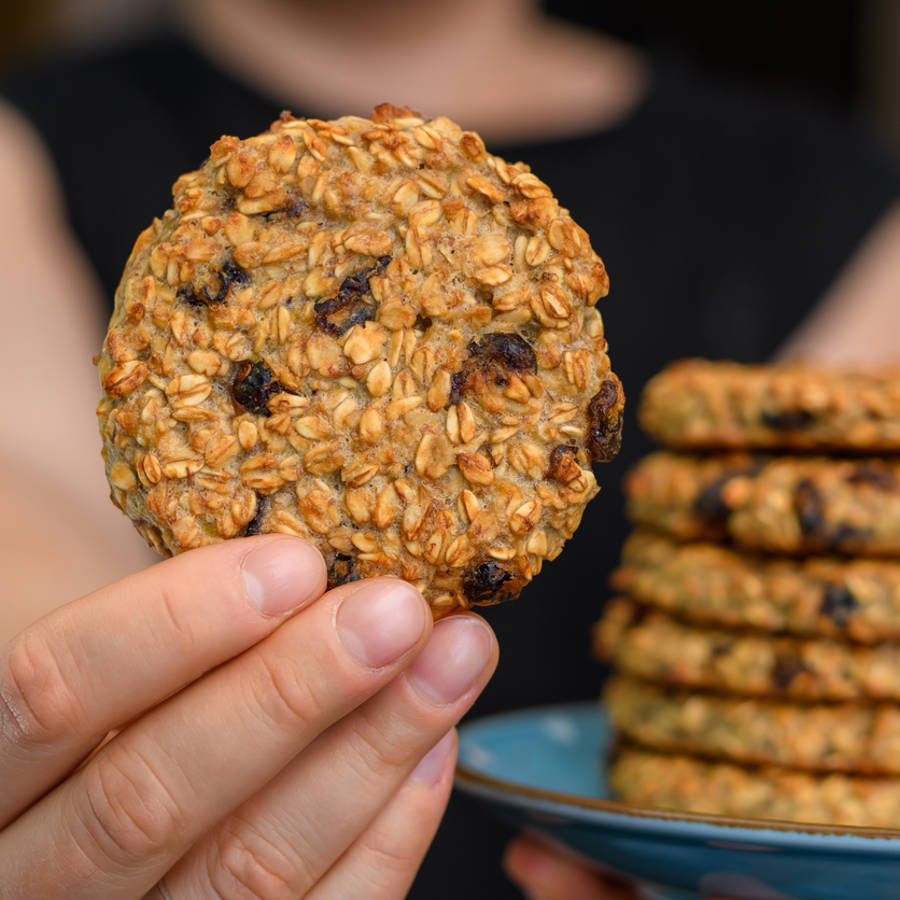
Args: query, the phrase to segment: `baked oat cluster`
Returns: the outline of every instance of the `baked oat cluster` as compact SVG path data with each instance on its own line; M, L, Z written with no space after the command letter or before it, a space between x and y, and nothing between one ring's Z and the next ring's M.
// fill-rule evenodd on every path
M612 575L612 586L647 607L662 609L690 624L705 627L722 627L806 637L826 637L862 645L900 641L900 566L895 560L829 556L793 557L753 553L714 543L679 542L649 529L638 529L628 538L623 549L621 565Z
M612 580L617 593L594 630L595 653L617 669L605 690L605 703L621 740L609 775L620 799L684 811L783 818L803 822L900 828L900 544L900 374L888 372L864 376L801 366L749 366L692 360L674 364L647 385L639 415L645 427L668 448L648 455L625 478L627 513L636 526ZM887 801L878 802L874 785L885 788Z
M267 132L246 140L223 136L201 168L177 179L173 207L140 235L125 269L99 364L103 393L98 413L112 498L160 553L168 555L237 536L274 532L305 536L325 554L332 585L372 575L395 574L418 586L437 614L512 597L562 549L598 488L590 463L609 459L618 451L624 395L607 357L603 323L593 304L608 292L608 277L586 234L527 166L488 154L480 137L441 117L427 121L408 110L384 104L369 119L303 120L284 114Z
M848 824L881 829L895 827L900 820L900 778L888 776L878 777L847 775L839 773L813 774L793 769L770 766L758 768L679 755L670 755L629 747L619 753L609 773L610 786L616 794L627 797L638 806L690 811L702 814L782 820L806 823Z
M745 365L730 361L687 359L671 363L645 386L639 413L642 426L654 439L670 447L687 451L737 449L819 451L842 451L868 453L900 451L900 370L873 372L836 371L801 363L774 365Z
M622 673L669 686L731 693L744 696L809 700L890 700L900 702L900 656L894 643L882 642L872 645L861 645L825 638L799 638L782 634L767 634L747 629L701 628L655 608L648 608L625 596L612 599L594 633L594 644L597 655L610 659Z

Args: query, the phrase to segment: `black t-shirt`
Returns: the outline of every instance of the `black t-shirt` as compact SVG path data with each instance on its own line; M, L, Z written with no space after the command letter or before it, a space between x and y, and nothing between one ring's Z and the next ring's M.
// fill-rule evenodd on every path
M797 103L759 98L707 83L678 66L657 62L648 95L627 119L612 129L544 143L488 147L504 157L528 162L588 233L611 273L611 295L600 302L614 365L631 399L620 458L597 469L603 492L589 507L577 535L515 603L485 611L497 632L501 649L500 669L475 708L475 713L598 695L601 673L589 655L589 629L607 595L605 584L627 530L618 485L623 471L649 448L635 425L636 400L645 381L672 358L693 355L750 361L766 359L805 316L866 233L899 193L898 173L847 128ZM234 79L177 36L164 34L129 46L37 68L6 78L2 93L27 116L46 142L58 170L72 227L99 276L109 303L136 235L171 204L170 188L178 174L198 166L222 132L245 137L265 130L282 106ZM455 797L411 896L430 900L519 896L500 874L499 857L509 834L466 798ZM321 115L321 109L293 109L295 115Z

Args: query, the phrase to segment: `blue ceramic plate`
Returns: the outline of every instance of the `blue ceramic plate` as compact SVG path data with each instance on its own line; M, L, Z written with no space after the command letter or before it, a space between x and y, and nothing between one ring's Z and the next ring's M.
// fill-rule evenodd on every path
M725 896L748 900L898 900L900 896L900 833L870 829L798 825L771 821L730 819L641 809L607 799L603 765L610 736L610 726L596 703L539 708L472 721L461 728L457 787L483 800L499 817L520 828L540 832L600 864L640 880L650 897L680 900Z

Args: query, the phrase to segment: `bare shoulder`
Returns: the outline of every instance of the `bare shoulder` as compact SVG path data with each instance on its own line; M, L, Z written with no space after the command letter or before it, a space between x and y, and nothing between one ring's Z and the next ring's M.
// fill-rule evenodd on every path
M19 112L5 101L0 100L0 183L4 198L4 215L0 220L0 233L6 238L8 234L19 233L20 228L12 229L11 214L15 214L21 224L37 227L42 221L47 225L46 214L51 211L58 213L61 208L60 196L49 154L35 130Z
M896 364L900 359L896 337L900 324L900 304L896 300L900 294L900 202L895 202L873 227L860 247L845 267L817 308L783 347L780 356L786 359L796 358L847 366L859 366Z

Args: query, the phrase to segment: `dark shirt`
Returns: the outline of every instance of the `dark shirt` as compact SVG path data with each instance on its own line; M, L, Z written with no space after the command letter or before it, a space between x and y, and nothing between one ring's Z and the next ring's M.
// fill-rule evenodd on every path
M475 713L598 695L601 671L589 658L589 630L607 595L605 584L627 530L618 485L624 470L649 448L634 423L636 400L645 381L672 358L693 355L750 361L766 359L801 321L863 237L898 194L898 175L851 130L804 106L784 100L763 99L706 83L678 66L657 63L648 95L628 118L614 128L565 140L488 148L505 157L528 162L590 235L611 274L611 296L600 302L614 362L630 400L621 456L597 470L603 492L589 507L578 534L515 603L485 611L502 647L499 671L476 706ZM211 143L224 133L246 137L266 129L282 106L236 80L178 37L166 34L88 57L44 65L7 78L2 92L37 127L56 163L73 231L100 277L109 305L135 236L171 203L170 187L178 175L201 164ZM428 900L518 897L499 871L499 860L509 833L465 797L455 797L411 896ZM296 115L316 115L320 109L293 109Z

